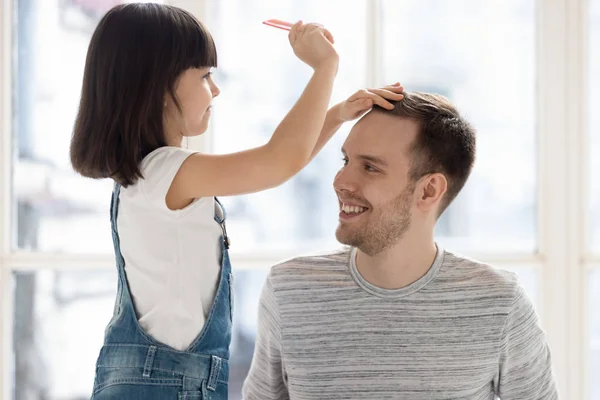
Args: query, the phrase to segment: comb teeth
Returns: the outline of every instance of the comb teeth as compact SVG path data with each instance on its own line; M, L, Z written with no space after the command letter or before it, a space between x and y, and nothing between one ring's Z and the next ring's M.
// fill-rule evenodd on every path
M289 31L293 25L292 23L276 19L268 19L270 20L263 21L263 24L277 28Z

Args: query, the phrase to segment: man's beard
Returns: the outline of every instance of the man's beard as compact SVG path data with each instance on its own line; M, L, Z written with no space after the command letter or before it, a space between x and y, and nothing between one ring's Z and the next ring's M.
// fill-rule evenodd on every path
M364 215L365 221L350 223L340 222L336 231L337 240L341 243L355 247L371 257L378 254L397 243L410 227L411 214L410 210L412 198L415 189L414 185L408 185L401 194L391 201L375 210L371 209L368 210L369 215Z

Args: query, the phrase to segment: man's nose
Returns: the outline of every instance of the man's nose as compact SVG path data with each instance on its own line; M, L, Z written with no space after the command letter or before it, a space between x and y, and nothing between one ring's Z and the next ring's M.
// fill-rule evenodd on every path
M356 180L353 179L351 171L346 167L339 171L336 175L334 179L333 185L336 192L355 192L357 188Z

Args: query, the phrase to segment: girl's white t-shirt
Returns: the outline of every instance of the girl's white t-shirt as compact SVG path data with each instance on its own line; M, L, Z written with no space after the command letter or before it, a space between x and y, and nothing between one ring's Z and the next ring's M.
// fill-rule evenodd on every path
M175 147L162 147L147 155L140 165L144 179L139 179L135 184L121 190L117 221L121 252L125 261L125 269L138 320L144 331L158 341L178 350L186 350L201 331L213 303L220 276L221 247L220 240L222 229L214 219L216 202L213 197L198 199L182 210L171 210L167 207L165 198L173 179L184 161L194 152Z

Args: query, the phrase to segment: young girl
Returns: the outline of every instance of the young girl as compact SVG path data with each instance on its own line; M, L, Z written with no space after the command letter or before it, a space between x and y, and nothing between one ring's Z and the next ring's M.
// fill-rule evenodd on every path
M296 55L315 71L299 99L265 145L236 154L210 155L181 149L183 137L202 134L207 129L212 100L220 93L209 72L218 64L213 38L203 25L185 10L157 4L127 4L113 8L101 20L92 37L87 56L80 104L70 150L72 165L81 175L92 178L112 178L115 182L111 206L111 222L119 279L114 315L106 329L104 343L98 358L92 399L226 399L232 305L232 277L228 254L229 242L225 227L225 211L215 197L255 192L280 185L302 169L312 157L324 122L338 64L338 57L330 33L318 25L296 23L288 36Z

